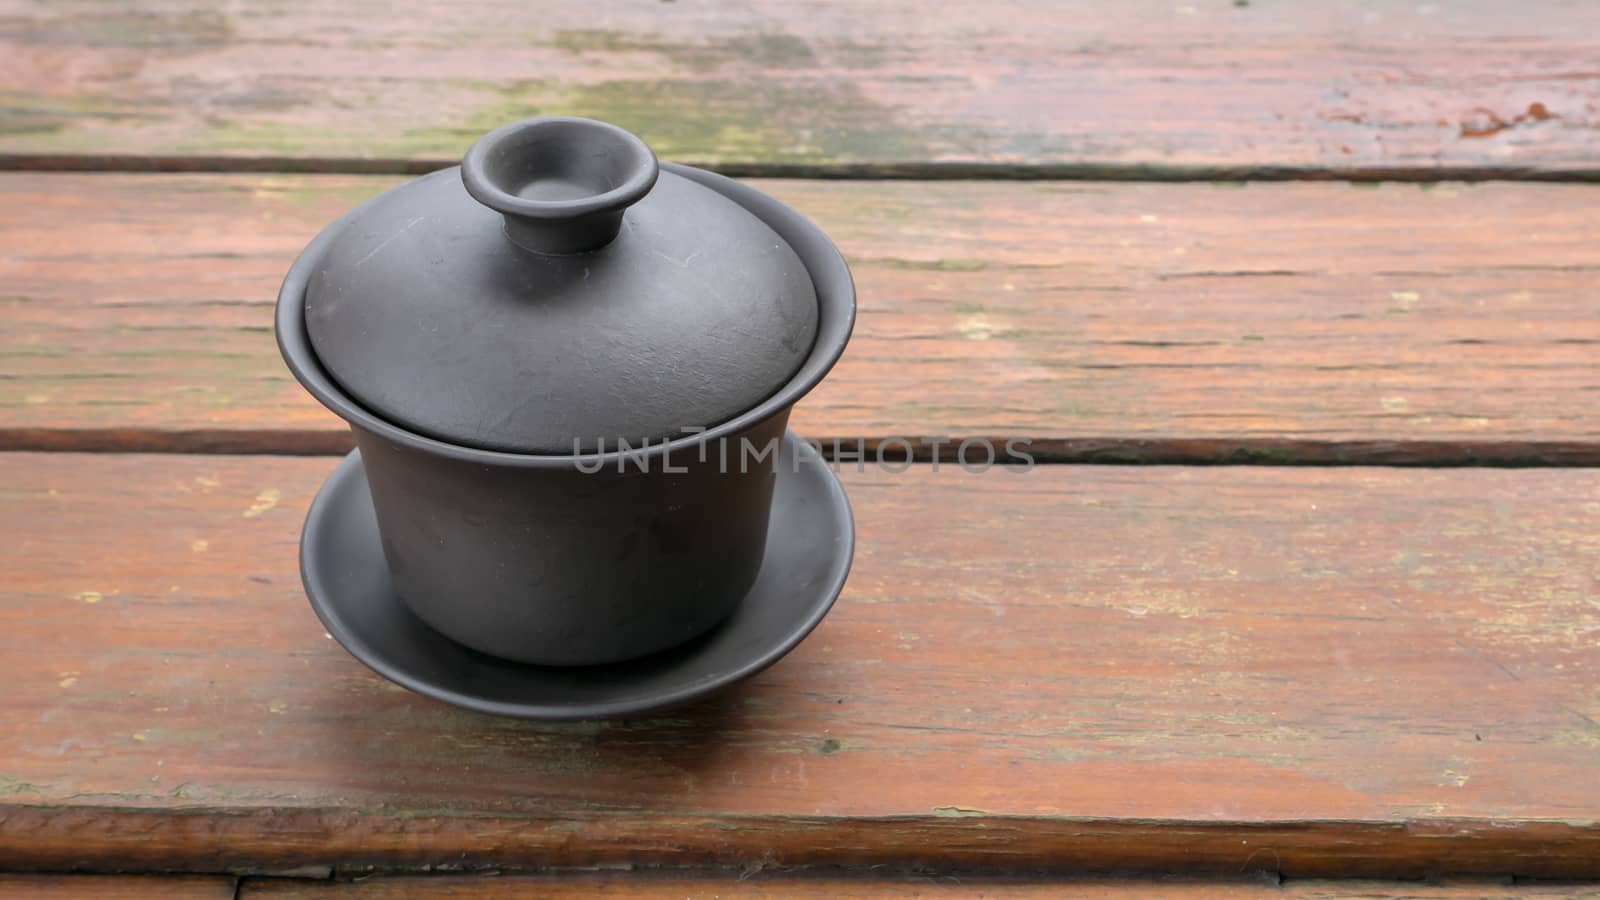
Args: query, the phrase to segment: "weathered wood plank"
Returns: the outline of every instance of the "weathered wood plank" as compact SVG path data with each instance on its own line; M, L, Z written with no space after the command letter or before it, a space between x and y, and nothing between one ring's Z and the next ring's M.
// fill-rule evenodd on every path
M52 900L57 897L66 900L222 900L234 900L236 893L235 879L228 877L153 875L148 876L22 875L0 874L0 896L12 900Z
M639 132L666 158L727 165L893 168L927 163L1038 166L1089 174L1257 172L1538 171L1600 176L1593 131L1600 123L1600 7L1570 2L1419 4L1406 0L1367 0L1346 4L1238 2L1070 4L1041 0L1010 4L1002 15L980 4L928 14L925 3L755 0L734 7L693 2L626 4L604 8L572 0L528 5L505 0L474 4L471 16L446 1L410 5L403 17L375 0L333 4L288 0L264 9L222 8L195 0L120 2L5 0L0 18L0 152L46 158L80 154L158 157L322 158L324 164L349 165L370 159L454 159L486 128L531 114L593 114Z
M1093 898L1137 898L1144 900L1226 900L1237 897L1291 900L1334 900L1339 897L1372 900L1497 900L1600 897L1600 886L1589 884L1520 885L1491 882L1469 882L1438 884L1374 881L1208 882L1169 879L1041 880L1035 881L933 876L897 879L878 877L742 877L733 873L718 878L632 872L625 875L396 878L378 878L355 882L317 882L249 879L244 882L240 898L358 898L378 900L389 898L508 898L537 897L553 900L593 897L666 897L706 900L721 898L867 900L871 898L1055 898L1078 900Z
M1600 878L1600 532L1600 471L1039 467L1030 472L846 472L861 535L854 572L836 611L792 656L740 689L678 713L628 722L543 726L468 714L386 685L326 638L301 593L294 556L303 511L331 460L12 453L0 456L0 570L11 573L0 591L0 791L0 866L270 870L301 866L866 865L1083 869L1142 868L1415 878L1431 871Z
M1594 362L1600 343L1600 187L1520 184L1354 187L1330 184L1198 185L834 182L773 181L762 184L818 220L852 259L862 299L857 335L835 374L798 409L796 427L816 436L868 437L985 434L1034 438L1037 451L1076 459L1600 463L1600 384ZM13 174L0 176L0 411L0 439L11 449L125 449L329 452L349 446L341 425L293 383L277 355L269 324L277 285L294 254L327 220L392 179L339 176L114 176Z

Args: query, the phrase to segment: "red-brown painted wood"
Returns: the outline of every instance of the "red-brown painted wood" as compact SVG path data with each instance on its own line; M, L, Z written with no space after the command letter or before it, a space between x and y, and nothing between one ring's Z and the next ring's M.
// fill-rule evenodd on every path
M1062 467L972 475L952 466L845 475L860 533L855 569L835 611L793 655L745 686L694 708L633 722L541 726L462 712L385 684L326 637L303 597L294 560L303 512L331 459L52 454L0 454L1 674L0 867L226 871L324 866L817 865L1186 870L1420 877L1429 872L1600 877L1600 604L1600 473L1589 471Z
M1066 458L1174 461L1600 463L1600 385L1594 365L1600 334L1595 297L1600 264L1600 186L1509 185L1359 188L1337 184L1207 185L823 182L760 182L819 221L851 258L862 306L855 338L835 373L796 411L795 427L817 437L867 438L988 435L1034 439L1038 452ZM277 284L297 250L340 211L394 180L343 176L108 176L15 174L0 176L0 411L0 445L10 448L332 452L349 446L342 425L295 385L279 359L270 329Z

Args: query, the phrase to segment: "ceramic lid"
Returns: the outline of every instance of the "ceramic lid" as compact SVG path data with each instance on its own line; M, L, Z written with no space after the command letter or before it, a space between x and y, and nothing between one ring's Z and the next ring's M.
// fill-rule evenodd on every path
M712 427L758 405L792 378L811 350L818 328L818 301L809 273L791 246L760 219L713 189L659 168L653 152L637 137L611 125L587 119L542 117L492 131L471 148L461 166L418 178L378 196L347 216L309 280L305 294L306 330L321 366L365 407L392 422L436 439L484 449L541 454L568 454L681 437L684 428Z

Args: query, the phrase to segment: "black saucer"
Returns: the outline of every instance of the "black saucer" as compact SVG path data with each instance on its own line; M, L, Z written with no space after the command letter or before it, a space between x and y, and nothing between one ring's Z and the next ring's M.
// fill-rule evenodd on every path
M313 607L331 635L359 660L397 684L445 702L492 714L534 719L570 719L633 715L689 701L758 673L794 648L827 614L845 581L853 557L854 529L848 502L838 480L817 452L790 432L783 441L765 559L753 587L730 618L708 634L668 651L626 663L579 667L543 667L513 662L475 652L442 636L420 621L393 592L378 536L369 490L358 452L351 452L326 480L310 508L301 540L301 577Z

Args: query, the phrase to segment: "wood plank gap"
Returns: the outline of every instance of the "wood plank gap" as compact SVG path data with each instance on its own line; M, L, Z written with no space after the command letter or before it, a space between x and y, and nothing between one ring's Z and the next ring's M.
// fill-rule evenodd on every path
M580 822L586 841L571 841L573 821L497 816L411 815L398 820L378 812L349 809L267 809L200 807L147 810L113 806L45 807L6 803L0 813L10 827L0 833L0 870L68 867L81 872L121 872L131 867L172 872L262 874L305 866L370 866L392 871L437 871L441 868L514 870L611 865L740 865L757 858L774 867L885 865L943 870L1092 874L1217 874L1298 877L1422 878L1449 875L1525 876L1578 879L1600 877L1600 823L1513 819L1434 820L1430 822L1133 820L997 815L969 809L928 816L854 817L733 815L593 818ZM706 835L704 841L660 841L666 833ZM1240 866L1240 846L1261 847ZM784 834L781 852L773 851L778 832Z
M1600 468L1600 441L1404 441L1194 438L1155 439L1107 437L1047 438L983 435L946 437L812 437L827 458L845 466L881 464L891 469L907 462L983 466L988 457L984 445L996 448L996 465L1005 463L1007 442L1031 456L1033 465L1143 465L1476 468ZM0 452L153 453L158 454L333 456L346 454L354 445L348 432L304 429L202 429L168 430L144 428L0 428Z
M1034 164L966 162L913 162L813 164L708 161L691 159L679 161L733 177L826 180L874 180L1097 181L1146 183L1343 181L1361 183L1399 182L1403 183L1519 181L1563 183L1600 183L1600 166L1553 169L1531 166L1402 166L1331 167L1280 165L1182 165L1085 162ZM0 171L154 173L419 175L457 164L453 158L405 158L88 154L34 154L0 153Z
M1230 900L1241 897L1272 897L1278 900L1332 900L1357 897L1369 900L1416 900L1595 897L1596 884L1566 881L1521 885L1506 879L1394 880L1319 879L1124 877L1049 877L1000 875L956 876L915 873L896 875L887 873L769 872L745 870L700 873L613 871L523 875L484 874L401 876L325 882L279 879L248 879L244 897L316 898L327 897L403 898L472 898L490 900L536 896L554 900L597 897L780 898L784 900L862 900L884 898L985 897L991 900L1034 898L1065 900L1162 897L1171 900Z
M0 896L12 900L50 900L55 897L70 900L228 900L238 900L243 890L243 879L225 874L206 875L133 872L104 875L63 872L33 872L0 874Z
M562 900L578 897L667 897L708 898L730 897L848 900L864 898L924 898L934 896L1003 898L1150 897L1202 900L1239 896L1246 892L1279 894L1280 878L1259 876L1167 877L1054 877L1017 873L953 873L889 867L776 869L756 864L734 868L589 868L516 873L497 870L411 874L340 874L333 880L251 877L244 880L242 897L302 897L345 896L459 898L539 897ZM1375 882L1314 881L1313 885L1353 885L1370 890ZM1384 884L1395 889L1418 886L1422 882L1408 881ZM1474 886L1503 885L1506 880L1473 880ZM1370 893L1374 899L1389 895Z

